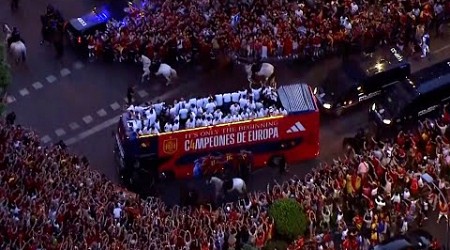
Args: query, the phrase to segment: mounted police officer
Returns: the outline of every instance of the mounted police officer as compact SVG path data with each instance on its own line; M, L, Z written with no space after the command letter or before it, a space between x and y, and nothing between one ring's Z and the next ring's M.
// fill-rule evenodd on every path
M14 27L12 31L11 35L8 39L7 44L8 44L8 48L12 45L10 44L21 41L24 43L23 39L21 38L20 33L16 27Z

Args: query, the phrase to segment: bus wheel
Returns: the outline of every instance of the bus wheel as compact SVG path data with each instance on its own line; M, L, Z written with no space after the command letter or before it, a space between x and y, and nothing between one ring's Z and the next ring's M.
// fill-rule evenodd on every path
M159 179L162 181L171 181L175 179L175 174L171 171L163 171L160 175Z

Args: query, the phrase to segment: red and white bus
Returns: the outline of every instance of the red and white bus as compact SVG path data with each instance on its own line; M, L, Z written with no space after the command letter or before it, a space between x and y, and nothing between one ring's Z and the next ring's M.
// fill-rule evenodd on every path
M119 171L122 177L126 172L128 176L137 169L144 169L149 173L173 177L178 179L193 177L194 161L202 157L218 153L225 154L237 153L243 150L252 152L252 171L266 166L267 162L274 156L283 157L287 163L293 163L317 157L319 153L319 110L311 88L305 84L295 84L278 87L277 91L279 101L288 114L222 124L212 126L180 130L179 131L131 137L125 114L120 119L115 137L116 149L116 156L119 162Z

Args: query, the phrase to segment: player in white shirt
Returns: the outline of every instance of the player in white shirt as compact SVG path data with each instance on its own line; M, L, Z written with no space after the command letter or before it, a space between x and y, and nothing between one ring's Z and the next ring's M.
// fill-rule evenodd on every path
M197 99L195 98L191 98L190 100L189 98L188 105L190 107L192 107L192 105L196 106L197 104Z
M212 125L217 125L221 123L221 121L219 117L215 117L212 122Z
M169 106L169 114L172 119L176 116L178 115L178 111L176 107L174 106Z
M279 110L280 110L280 114L285 115L289 114L288 113L287 110L284 109L284 107L280 107Z
M196 122L194 118L192 117L190 117L186 122L185 127L187 128L185 129L190 129L195 128L195 124Z
M258 109L264 108L264 104L263 103L258 101L258 102L255 103L256 109L254 110L260 110Z
M240 111L240 107L237 103L233 103L235 104L231 105L230 109L230 113L233 115L239 113Z
M255 110L256 108L256 102L252 99L254 98L250 98L248 101L247 108L249 108L251 110Z
M257 114L253 111L251 111L248 115L248 119L256 119L257 118Z
M213 118L222 118L223 114L223 113L220 109L216 109L214 112L213 116L215 117Z
M231 101L234 103L238 103L239 101L240 96L239 92L233 92L231 95Z
M255 101L259 101L261 97L261 94L262 88L257 88L259 89L254 89L250 90L252 91L253 100Z
M266 113L264 109L265 108L260 108L257 112L257 117L260 118L266 117Z
M208 118L212 120L214 119L214 115L211 113L205 113L204 116L205 119L209 119Z
M160 115L161 111L162 111L163 107L165 104L164 102L156 102L158 103L153 104L153 106L155 110L157 115Z
M239 114L239 113L236 114L232 116L232 121L235 122L243 120L242 119L242 118Z
M247 110L243 110L240 115L241 115L242 120L248 120L249 117L248 114Z
M194 105L196 104L191 104L190 109L189 107L190 112L194 114L196 117L198 114L198 110L196 106Z
M232 122L232 119L231 114L228 114L222 119L223 123L228 123Z
M157 118L154 123L155 124L152 124L156 130L161 131L161 128L160 123L158 118Z
M216 105L213 101L213 100L210 99L208 103L206 104L205 109L206 113L213 113L216 107Z
M182 122L187 120L189 117L189 110L183 105L185 104L183 104L180 109L178 114L180 118L180 119Z
M203 118L199 116L200 117L197 117L195 124L196 127L202 127L203 125Z
M158 134L159 132L159 130L154 126L152 126L150 132L152 134Z
M173 125L169 122L167 122L164 126L164 132L171 132L173 128Z
M215 102L216 106L220 108L221 107L223 106L223 98L222 94L216 94L215 97Z
M180 124L178 119L175 119L174 124L172 126L172 131L178 131L179 129Z
M249 101L246 96L247 95L241 95L241 97L239 101L240 108L242 109L246 108L249 102Z

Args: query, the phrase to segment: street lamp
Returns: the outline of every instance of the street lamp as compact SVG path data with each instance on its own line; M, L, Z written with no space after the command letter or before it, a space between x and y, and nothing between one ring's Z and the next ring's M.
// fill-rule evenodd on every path
M422 174L421 177L425 182L432 185L438 190L440 195L443 199L446 204L449 204L447 199L446 197L441 190L435 183L433 177L426 173L424 174ZM449 224L447 220L446 224L446 228L445 243L445 249L449 250Z

